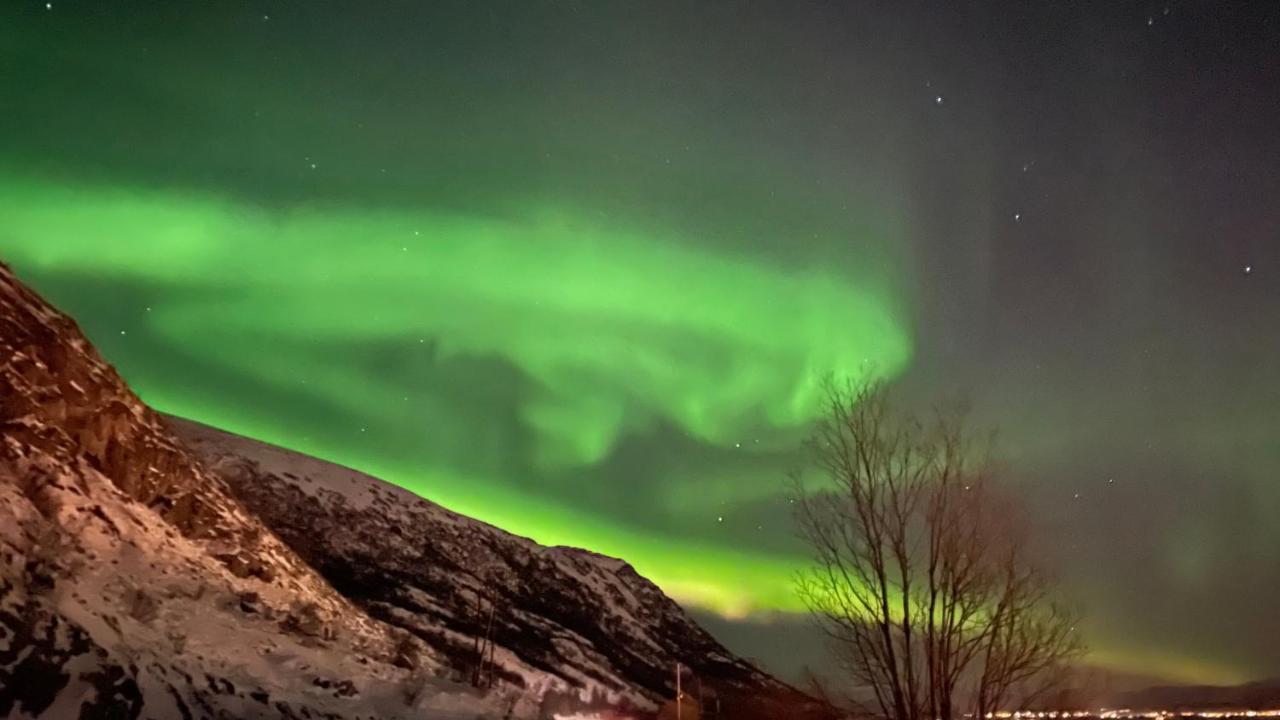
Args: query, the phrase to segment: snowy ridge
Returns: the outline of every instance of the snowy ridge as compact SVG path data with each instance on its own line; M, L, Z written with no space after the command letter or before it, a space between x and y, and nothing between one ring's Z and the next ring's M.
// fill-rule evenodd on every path
M648 720L673 690L672 668L679 661L724 705L723 718L827 720L829 710L728 653L656 587L620 560L573 548L546 547L453 512L369 476L296 453L158 414L140 401L65 315L50 307L0 263L0 718L277 718L482 720L581 717L595 709L633 720ZM486 635L494 640L484 661L477 651Z
M673 669L677 662L692 670L705 689L726 698L779 698L792 717L804 717L806 709L821 715L806 697L731 654L690 619L682 609L623 560L575 548L545 546L453 512L366 474L185 420L170 417L172 430L224 477L240 499L338 588L374 616L412 633L463 676L478 664L474 640L486 634L491 602L497 677L515 685L541 682L554 689L650 709L674 693Z
M497 704L463 687L428 679L438 663L424 653L415 672L394 665L401 632L368 616L339 593L231 496L226 485L167 432L158 416L135 397L68 318L51 308L0 265L0 717L225 718L502 717Z

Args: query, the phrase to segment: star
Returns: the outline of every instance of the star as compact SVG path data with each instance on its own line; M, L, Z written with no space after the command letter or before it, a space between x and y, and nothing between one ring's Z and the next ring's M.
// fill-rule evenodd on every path
M1253 269L1252 265L1245 265L1243 269L1244 273L1244 274L1248 275L1252 273Z
M944 98L940 95L939 95L935 97L935 104L939 105L943 104L944 100Z
M51 10L52 8L52 3L46 1L45 6L46 10Z
M722 523L723 521L723 516L717 516L717 521L718 523Z
M1015 222L1020 222L1021 217L1021 213L1014 213L1013 216L1013 220L1014 218Z

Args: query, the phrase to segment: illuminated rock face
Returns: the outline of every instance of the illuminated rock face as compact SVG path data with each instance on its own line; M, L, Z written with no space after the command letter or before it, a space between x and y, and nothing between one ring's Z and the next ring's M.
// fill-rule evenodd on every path
M160 417L137 399L67 317L51 308L0 265L0 633L0 717L348 717L391 702L402 672L387 662L396 638L391 629L369 620L272 534L230 494L228 487L167 431ZM360 698L324 689L342 682L361 690Z
M744 705L739 719L788 703L791 717L822 716L805 697L728 654L655 587L621 561L574 549L548 548L458 515L369 477L192 424L165 419L140 402L67 317L49 306L0 265L0 632L0 717L430 717L437 718L538 717L547 707L587 704L652 710L668 692L667 666L678 659ZM451 680L468 680L476 664L476 637L495 638L480 679L493 688L483 694Z

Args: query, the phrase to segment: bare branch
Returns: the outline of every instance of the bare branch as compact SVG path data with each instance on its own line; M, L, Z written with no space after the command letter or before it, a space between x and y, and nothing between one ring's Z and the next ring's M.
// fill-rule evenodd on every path
M888 720L951 720L966 711L982 715L1016 701L1031 701L1054 687L1081 649L1073 615L1052 602L1052 584L1025 556L1026 539L1017 504L1001 492L993 470L993 441L975 437L967 430L963 411L936 411L927 423L892 413L884 386L877 383L841 386L831 382L827 388L827 415L808 444L820 477L811 488L799 474L793 480L797 525L813 553L814 565L797 578L797 590L835 649L842 671L873 700L872 713Z

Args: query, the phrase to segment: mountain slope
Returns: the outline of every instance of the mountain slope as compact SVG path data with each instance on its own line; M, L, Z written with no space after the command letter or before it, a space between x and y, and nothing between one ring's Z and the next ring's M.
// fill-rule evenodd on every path
M404 634L370 617L341 595L234 498L218 475L209 471L167 432L158 415L137 399L67 317L53 309L0 265L0 717L165 718L411 717L429 709L434 717L449 717L447 706L465 709L470 720L486 705L463 689L430 686L394 664ZM423 655L423 669L443 669L436 659Z
M0 263L0 717L163 718L433 718L439 720L548 717L589 707L631 708L626 717L644 718L673 692L676 663L693 669L686 679L723 705L722 718L827 718L826 708L732 656L625 562L576 549L549 548L461 516L366 475L188 422L161 417L138 399L66 316L51 308ZM481 637L495 639L481 662ZM483 694L457 681L488 687Z
M491 633L495 643L496 673L509 683L527 683L548 675L600 695L644 706L674 694L674 669L679 662L706 694L717 693L727 717L822 717L823 709L807 697L735 657L687 617L686 612L623 561L572 548L548 547L459 515L380 480L349 469L174 417L169 422L175 433L223 475L239 498L340 590L375 617L409 631L442 656L450 658L455 671L465 675L481 663L473 639Z
M1136 691L1121 693L1107 698L1108 706L1142 709L1216 710L1268 710L1280 706L1280 678L1234 686L1182 685L1155 686Z

